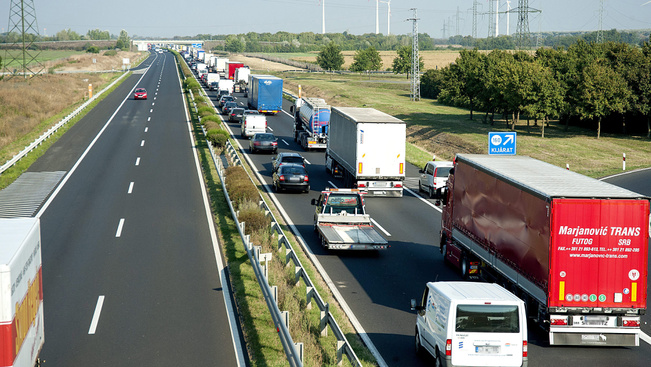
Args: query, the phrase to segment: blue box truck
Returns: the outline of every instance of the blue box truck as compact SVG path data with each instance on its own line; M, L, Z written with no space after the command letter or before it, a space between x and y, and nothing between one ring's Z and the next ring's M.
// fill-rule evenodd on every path
M274 76L266 75L249 75L249 81L248 104L251 109L257 110L261 113L268 114L276 114L281 111L282 107L283 91L283 79Z

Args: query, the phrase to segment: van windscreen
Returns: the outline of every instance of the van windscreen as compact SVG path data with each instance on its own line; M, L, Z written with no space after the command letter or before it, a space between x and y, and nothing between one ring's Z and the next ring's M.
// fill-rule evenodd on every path
M457 305L456 326L455 331L460 332L478 332L501 333L517 333L520 331L519 322L518 305Z

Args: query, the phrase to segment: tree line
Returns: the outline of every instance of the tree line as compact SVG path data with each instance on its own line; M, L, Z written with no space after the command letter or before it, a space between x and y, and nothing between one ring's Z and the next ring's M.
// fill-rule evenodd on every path
M483 121L493 123L495 114L503 114L511 130L524 117L529 125L530 119L542 122L542 135L544 136L545 122L557 118L566 125L573 124L594 128L599 139L602 130L628 134L645 134L651 138L651 39L639 47L619 42L596 43L580 40L566 49L539 48L534 54L523 52L509 52L496 50L486 53L475 50L463 50L455 63L438 70L427 70L421 78L421 92L423 97L436 99L443 104L469 108L471 120L474 112L483 111Z

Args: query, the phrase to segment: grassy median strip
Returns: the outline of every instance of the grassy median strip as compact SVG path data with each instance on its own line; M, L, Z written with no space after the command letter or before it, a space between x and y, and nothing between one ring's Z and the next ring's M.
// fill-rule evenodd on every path
M287 360L268 309L231 213L209 151L201 124L209 131L221 129L221 124L201 108L208 104L204 97L195 97L198 109L189 108L196 141L218 233L226 259L242 328L247 345L247 350L253 366L287 366ZM295 284L294 267L287 263L282 252L277 252L278 236L269 229L270 218L263 213L257 203L260 191L269 203L268 198L259 182L254 185L249 179L250 167L234 167L226 170L226 178L229 195L240 213L239 219L244 222L253 244L262 248L262 253L274 253L269 272L269 284L278 286L278 303L280 310L289 311L290 320L289 325L293 340L304 344L304 364L308 366L337 366L336 339L331 331L327 336L320 336L320 311L317 307L307 308L306 288L303 282ZM337 319L358 356L365 365L375 365L374 359L348 323L344 314L336 306L331 306L330 311ZM331 305L335 305L327 288L302 252L294 238L290 240L309 276L317 285L318 291ZM193 94L198 96L198 86L191 79L183 83L187 88L194 89ZM179 59L182 74L188 78L192 75L183 62ZM188 105L193 106L190 94L186 93ZM351 365L344 356L343 365ZM286 235L291 233L285 224Z

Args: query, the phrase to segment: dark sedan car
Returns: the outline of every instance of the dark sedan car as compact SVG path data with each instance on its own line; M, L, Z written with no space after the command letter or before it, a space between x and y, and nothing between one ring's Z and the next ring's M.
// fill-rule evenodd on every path
M226 102L229 102L234 101L234 97L229 95L223 95L219 98L218 105L221 109Z
M239 108L234 108L230 110L229 117L229 121L232 122L240 123L242 121L244 110L244 108L238 107Z
M147 99L147 92L145 88L137 88L134 92L134 99Z
M292 152L281 152L276 156L272 158L272 172L276 171L281 166L285 164L299 164L305 167L305 160L300 154Z
M309 178L305 167L299 164L285 164L280 167L273 175L272 179L274 191L278 192L284 190L297 190L306 193L310 190Z
M250 152L254 153L258 151L270 151L276 154L278 147L277 138L271 133L255 133L249 143Z
M233 101L231 102L227 102L223 105L222 109L222 113L225 115L229 115L231 110L238 107L237 103Z

